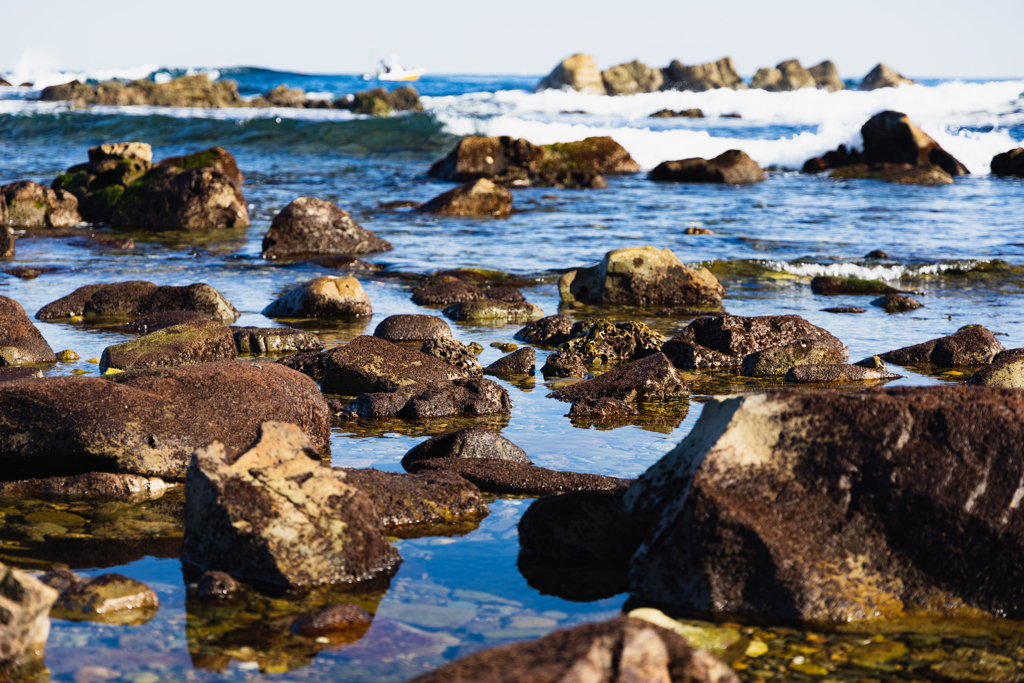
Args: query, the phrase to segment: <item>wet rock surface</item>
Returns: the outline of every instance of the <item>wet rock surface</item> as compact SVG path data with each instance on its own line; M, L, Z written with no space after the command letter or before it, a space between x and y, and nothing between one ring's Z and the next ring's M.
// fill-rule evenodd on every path
M502 377L533 375L535 371L536 353L531 347L524 347L495 361L482 370L484 374Z
M835 365L845 363L848 359L848 349L836 339L827 337L820 339L805 339L751 353L744 357L742 369L744 375L751 377L774 377L785 375L790 369L803 365Z
M990 331L979 325L969 325L961 328L951 335L880 354L882 360L899 365L911 365L921 363L928 363L947 367L981 365L988 365L997 354L1005 350L1003 346Z
M111 368L125 371L235 360L239 353L230 327L213 321L205 321L171 326L124 343L107 347L101 356L100 367L104 370Z
M0 608L3 612L4 618L0 624L0 676L14 675L18 670L32 662L41 660L50 630L49 612L58 595L56 591L24 572L0 563Z
M737 150L730 150L712 159L694 158L663 162L650 171L649 178L654 181L667 182L698 183L742 184L763 182L766 178L764 171L744 152Z
M634 407L624 401L614 398L603 397L595 399L581 398L573 402L568 415L572 418L585 418L593 420L612 420L631 417L639 415L639 411Z
M42 582L59 591L59 596L52 610L53 617L75 621L96 621L115 624L138 624L150 620L159 608L159 599L155 592L143 583L116 573L105 574L88 579L80 577L65 569L54 569L39 578Z
M198 283L186 286L159 286L146 281L128 281L119 283L87 285L78 289L66 296L43 306L38 312L36 317L41 320L47 320L80 316L88 318L97 317L137 317L149 314L172 311L188 311L202 314L214 320L233 321L239 316L238 312L224 297L220 292L206 284Z
M352 277L322 276L311 280L283 295L267 306L262 312L266 316L272 318L316 318L320 319L368 317L372 316L372 306L369 298L356 278Z
M445 472L426 472L410 474L379 471L375 469L358 469L344 468L348 482L365 492L377 507L383 524L390 530L394 527L413 525L439 525L450 524L466 519L478 519L488 515L488 508L478 488L456 474Z
M975 386L997 387L1019 389L1024 388L1024 353L1010 355L1012 351L999 353L992 363L974 373L968 380L968 384ZM1013 351L1022 351L1018 349Z
M219 441L195 451L186 480L186 516L183 560L205 570L220 570L240 579L287 587L353 583L388 574L401 559L386 537L377 507L365 493L347 481L345 473L320 463L316 448L298 427L281 422L266 422L261 425L259 439L246 451L234 457Z
M141 316L121 326L123 330L134 333L145 334L159 331L172 326L189 323L202 323L210 320L209 316L193 311L185 311L173 310L171 311L162 311Z
M878 306L890 313L912 311L925 306L912 297L906 295L892 294L888 294L872 301L872 305Z
M57 360L52 349L32 322L20 304L6 296L0 296L0 367L21 365L35 363L53 363Z
M446 458L466 458L507 460L527 464L532 464L525 451L517 446L494 430L483 427L470 427L446 434L430 438L407 452L402 460L402 466L409 472L419 472L418 462Z
M805 383L860 382L860 381L891 380L900 378L902 376L885 370L884 364L881 368L869 368L858 365L840 364L804 364L792 367L786 373L784 378L786 382Z
M421 352L437 358L457 368L464 370L467 376L480 376L484 371L474 351L469 347L450 337L439 336L424 342L420 349Z
M585 365L583 357L576 353L567 351L568 352L558 352L548 355L541 369L543 377L577 377L584 378L588 376L589 371Z
M252 354L268 354L319 351L323 349L323 345L315 334L287 327L269 328L243 327L230 327L231 331L238 353L243 355Z
M511 213L513 197L509 190L485 178L481 178L445 192L420 206L417 210L426 213L451 216L503 216Z
M451 330L448 324L440 317L428 315L407 314L389 316L379 323L374 331L373 336L393 342L414 341L425 341L440 337L452 337Z
M424 382L443 382L467 377L470 373L465 369L456 367L434 356L398 345L379 338L363 335L345 345L325 352L324 369L322 387L324 392L352 396L360 394L393 390L405 385Z
M158 499L169 489L170 485L159 478L101 472L91 472L86 474L64 477L39 478L0 482L0 497L16 497L67 500L87 499L140 501Z
M4 194L9 226L17 228L58 228L75 226L83 221L79 214L77 197L61 189L55 190L31 181L20 181L0 187L0 193Z
M811 288L813 293L826 296L841 295L853 295L876 294L886 295L899 293L895 288L879 280L873 280L850 277L816 276L811 282Z
M507 391L493 381L482 378L472 378L441 382L406 384L391 391L363 394L350 403L347 410L354 416L365 418L384 418L393 417L413 419L462 415L477 416L511 413L511 403Z
M41 368L37 367L15 366L5 366L0 368L0 382L8 382L26 379L42 378L43 374Z
M575 334L559 347L560 351L578 354L586 363L596 361L600 363L622 360L633 360L645 357L658 352L667 340L664 336L649 329L645 324L633 321L617 322L601 319L583 321L572 329Z
M508 459L451 457L416 460L415 472L449 472L457 474L487 492L523 495L545 495L570 491L616 491L629 485L633 480L594 474L558 471Z
M537 305L525 301L517 302L486 299L484 300L470 301L457 303L445 309L443 313L452 320L461 321L498 321L519 322L540 319L543 315L543 310Z
M598 376L554 391L548 396L561 401L572 402L602 398L613 398L627 403L661 401L688 397L689 393L686 383L664 353L658 353L616 368Z
M348 212L333 203L311 197L299 197L291 202L275 216L263 240L261 257L271 260L294 258L313 255L336 254L364 254L391 251L393 246L356 223Z

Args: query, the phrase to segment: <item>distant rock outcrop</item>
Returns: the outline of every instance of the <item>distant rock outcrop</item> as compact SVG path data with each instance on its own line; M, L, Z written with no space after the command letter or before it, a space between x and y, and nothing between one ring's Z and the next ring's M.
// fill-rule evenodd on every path
M787 60L777 65L774 69L766 68L759 69L751 83L751 88L762 89L774 92L786 92L800 89L817 87L816 79L808 70L803 68L798 60Z
M888 66L880 63L869 72L862 81L859 87L860 90L867 91L883 88L915 84L916 82L910 79L904 77Z
M839 76L837 67L834 62L827 60L808 69L809 73L813 77L818 88L833 92L839 91L845 89L845 83Z
M548 89L560 89L567 88L588 94L599 95L604 95L606 91L602 76L592 56L585 54L579 53L565 59L546 77L536 86L535 91L539 92Z
M664 83L663 70L649 67L638 60L612 67L601 73L607 95L627 95L660 91Z
M738 90L747 89L747 85L742 81L731 58L727 57L714 62L691 66L686 66L674 59L664 71L664 81L663 90L683 90L700 92L714 89L727 88Z

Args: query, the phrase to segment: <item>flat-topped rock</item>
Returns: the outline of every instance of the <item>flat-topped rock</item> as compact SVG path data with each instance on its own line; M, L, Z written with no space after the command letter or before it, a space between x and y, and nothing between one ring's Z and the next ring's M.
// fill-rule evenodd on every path
M428 315L410 314L403 314L389 316L379 323L374 331L373 336L393 342L414 341L425 341L440 337L452 337L451 330L448 324L440 317Z
M280 297L263 309L262 314L271 318L316 318L321 319L367 317L372 316L372 306L368 296L357 279L353 277L323 276L312 279Z
M428 471L416 474L385 472L374 469L361 469L343 468L348 482L365 492L377 507L383 524L389 528L419 524L442 524L486 516L490 512L478 487L454 473Z
M378 237L355 222L349 213L333 203L312 197L299 197L291 202L275 216L262 242L262 258L270 260L329 254L366 254L393 250L392 244Z
M369 418L394 418L415 419L456 416L480 416L511 413L511 403L507 391L495 382L482 378L469 378L442 382L403 385L391 391L362 394L349 404L348 413L354 417Z
M346 395L355 395L392 390L405 385L423 382L442 382L470 376L467 370L453 366L433 356L375 337L363 335L343 346L337 347L326 352L322 387L325 392Z
M56 357L52 349L32 322L20 304L10 298L0 295L0 367L21 365L35 363L56 363Z
M919 363L927 363L951 367L989 364L997 354L1005 350L1003 346L990 331L979 325L968 325L961 328L951 335L880 354L882 360L899 365L911 365Z
M535 304L524 301L514 302L489 299L457 303L443 310L444 315L455 321L496 321L519 322L543 318L543 310Z
M46 320L82 316L87 317L136 317L147 314L170 311L189 311L199 313L213 320L234 321L240 314L220 292L207 284L197 283L186 286L159 286L146 281L128 281L118 283L85 285L66 296L42 307L35 316L41 320Z
M790 382L803 384L810 383L831 383L854 382L888 380L898 379L903 376L887 371L884 366L880 368L869 368L858 365L840 364L805 364L791 367L786 373L784 378L786 382Z
M647 357L612 369L591 379L576 383L552 392L547 396L562 401L573 402L583 399L612 398L628 403L658 401L687 397L689 393L686 383L665 354L659 352Z
M239 354L230 327L214 321L205 321L180 324L162 329L133 340L105 348L101 357L100 366L104 371L110 368L126 371L235 360Z
M415 463L416 472L441 471L455 473L487 492L535 496L576 491L616 491L628 487L633 480L587 473L558 471L508 459L448 457L420 460Z
M567 316L560 314L556 314L529 323L516 333L513 338L521 342L555 347L571 338L570 333L575 322Z
M792 368L804 365L833 365L845 363L849 359L848 349L836 338L830 336L816 339L804 339L754 352L744 357L742 369L744 375L750 377L776 377L784 375Z

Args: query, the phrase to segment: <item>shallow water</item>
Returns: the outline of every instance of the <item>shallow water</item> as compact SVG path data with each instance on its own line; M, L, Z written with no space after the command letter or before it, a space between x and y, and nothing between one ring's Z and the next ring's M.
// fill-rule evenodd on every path
M424 201L452 186L426 177L426 169L467 132L522 135L538 143L611 133L643 164L746 146L759 162L792 166L853 136L861 122L881 107L930 108L925 128L965 161L1008 149L1023 137L1020 93L1024 83L940 84L885 93L663 93L633 98L596 98L564 93L530 95L518 90L533 80L464 77L424 81L428 112L382 120L355 118L345 112L136 110L67 111L17 98L0 99L0 184L27 178L44 182L84 159L89 145L135 138L152 143L158 158L220 145L232 151L245 174L252 227L220 233L137 235L133 251L102 250L40 233L19 235L16 259L0 264L55 268L28 282L0 273L0 293L19 301L32 316L40 307L84 284L140 279L174 286L204 281L221 291L243 313L237 325L276 326L259 311L294 284L331 271L313 263L279 264L259 260L261 240L273 215L296 196L311 195L337 202L396 249L367 259L387 265L383 272L359 276L374 305L374 317L358 324L306 323L330 347L369 332L388 314L429 312L408 300L415 276L448 267L486 267L535 278L523 292L547 314L558 313L557 270L595 262L609 249L646 244L673 249L684 261L707 264L727 287L726 309L740 315L799 314L845 341L852 360L947 334L966 324L982 324L997 333L1006 348L1024 347L1024 228L1020 219L1024 182L976 174L941 188L904 187L869 181L842 181L779 170L755 188L654 185L641 174L611 178L606 191L515 190L515 213L507 219L437 218L378 206L394 200ZM180 533L180 491L148 504L72 512L85 520L40 541L12 531L29 513L58 509L41 502L0 500L0 560L39 570L58 560L86 574L114 570L145 582L160 594L162 609L145 625L113 626L55 620L45 659L53 681L72 681L82 665L108 667L126 681L317 680L402 681L468 652L619 613L626 594L583 603L546 594L519 574L516 525L530 499L498 499L478 528L462 535L397 540L404 562L388 585L371 594L323 596L300 605L256 600L230 618L188 605L175 543ZM688 407L612 429L572 423L538 374L533 383L504 382L515 408L501 431L541 466L630 477L638 475L673 447L691 428L708 396L769 386L761 380L694 373ZM831 665L834 677L932 675L921 662L953 659L958 648L972 648L1020 660L1013 625L942 624L945 640L908 641L912 653L871 671L839 661L866 636L748 628L746 635L769 642L773 654L738 667L748 681L816 675L792 668L793 656ZM332 464L400 471L400 456L428 435L450 429L457 421L336 426L332 436ZM358 642L317 646L293 642L285 629L253 630L253 621L284 622L332 601L355 600L377 616ZM879 278L915 292L926 308L894 316L870 305L871 297L813 295L808 280L819 273ZM55 350L72 348L83 360L54 365L47 374L96 373L103 348L131 337L117 330L69 322L39 322L38 327ZM255 72L237 73L243 92L257 93L281 82L329 93L364 87L362 81ZM509 341L520 326L490 327L451 323L457 339L482 343L485 366L502 355L489 343ZM648 122L643 116L662 107L702 107L709 113L742 110L744 118ZM893 385L964 381L970 371L892 369L906 376ZM653 311L616 311L668 335L689 321L656 318ZM819 309L843 305L862 305L864 315L833 315ZM879 262L863 258L871 249L884 249L893 259ZM694 226L711 228L715 235L685 235ZM132 536L115 552L103 543ZM594 311L568 311L580 319ZM538 368L548 350L538 349Z

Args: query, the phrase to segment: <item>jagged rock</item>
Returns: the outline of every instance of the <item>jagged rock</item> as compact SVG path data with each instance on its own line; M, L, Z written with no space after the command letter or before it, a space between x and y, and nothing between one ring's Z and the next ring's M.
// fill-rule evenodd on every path
M325 352L325 357L322 386L324 392L351 396L375 392L390 391L406 385L427 382L443 382L467 377L470 373L465 369L456 367L436 357L374 337L363 335L356 338L347 344Z
M360 469L344 468L348 482L365 492L377 507L383 524L389 528L417 524L438 524L451 523L462 519L479 518L487 515L489 510L478 488L458 475L445 472L426 472L415 474L385 472L374 469Z
M618 617L609 621L583 625L552 633L538 640L488 649L462 658L413 679L410 683L447 683L453 681L488 681L494 683L554 683L579 680L591 683L604 683L688 681L694 683L739 683L739 679L729 666L705 652L691 648L683 637L669 630L642 620L628 617Z
M566 315L557 314L528 323L512 337L518 341L537 345L550 346L557 346L573 337L574 321Z
M667 340L664 336L649 329L645 324L633 321L615 323L604 319L597 319L569 340L560 345L559 350L578 354L584 362L606 362L620 360L635 360L658 352Z
M636 416L640 414L636 408L618 399L603 397L594 399L581 398L572 403L568 416L570 417L596 419L612 419Z
M786 382L802 383L819 383L848 382L897 379L902 376L887 371L884 366L879 369L867 368L860 365L838 364L803 364L791 367L786 373L784 378Z
M811 282L811 288L813 293L826 296L847 295L880 294L884 295L897 294L898 290L880 280L866 279L851 277L815 276Z
M1009 151L995 155L991 161L990 168L992 174L999 176L1014 176L1024 178L1024 148L1019 147Z
M182 480L191 452L217 439L236 451L253 442L260 423L274 419L296 423L309 435L318 450L329 453L330 415L323 395L312 379L278 364L256 364L245 362L224 362L117 374L111 379L95 377L52 376L34 380L0 383L0 462L6 478L72 475L91 470Z
M813 88L818 86L817 80L811 72L803 68L798 60L787 60L779 64L773 69L763 68L758 70L751 83L751 88L768 90L774 92L783 92L792 91L804 88Z
M183 560L205 570L219 570L241 579L292 588L324 584L354 583L390 573L401 559L387 538L376 506L368 495L348 481L346 473L319 462L316 448L297 426L279 422L263 422L257 441L246 451L235 457L219 440L194 452L186 482L186 514Z
M302 352L319 351L323 349L323 345L315 334L291 328L275 328L231 327L231 332L239 354L261 354L292 352Z
M160 286L144 281L128 281L119 283L86 285L77 289L70 294L43 306L37 313L36 317L41 320L75 317L136 317L147 314L170 311L189 311L202 314L214 320L233 321L239 316L238 312L224 297L220 292L206 284L198 283L186 286Z
M52 349L35 326L19 303L7 297L0 295L0 367L21 365L32 363L56 363L56 357Z
M88 154L90 162L73 166L54 180L51 186L55 191L68 191L78 199L78 211L84 219L90 222L110 222L114 208L123 195L127 187L138 180L152 168L152 150L149 144L138 142L106 144L90 148Z
M471 348L452 338L439 336L424 342L419 351L437 358L457 368L464 370L467 376L479 376L483 374L483 369L476 355Z
M497 360L482 370L484 374L502 377L522 375L533 375L535 371L536 353L531 347L524 347Z
M525 301L515 302L486 299L457 303L443 310L443 314L453 320L488 321L497 320L511 322L519 322L533 320L543 317L543 311L539 306Z
M548 89L572 89L586 94L605 95L605 88L601 73L598 69L592 56L584 54L576 54L565 59L546 77L535 87L535 93Z
M807 173L814 173L837 168L849 166L856 166L862 163L862 155L860 151L855 149L848 149L845 144L841 144L837 149L826 153L819 157L815 157L806 161L802 168L802 172Z
M816 84L819 89L823 89L829 92L836 92L845 89L845 83L839 76L837 66L831 60L827 60L808 69Z
M992 363L974 373L969 379L967 383L974 386L995 387L1018 389L1024 388L1024 351L1019 349L1009 352L1004 351L998 354ZM1015 355L1009 355L1014 351L1019 352Z
M716 183L725 184L746 184L762 182L766 179L764 172L746 153L738 150L730 150L710 160L695 158L662 162L649 173L649 178L654 181L665 182Z
M373 336L393 342L414 341L425 341L434 339L438 337L452 337L450 328L444 320L436 316L412 314L402 314L387 317L375 328Z
M620 400L627 403L661 401L677 398L686 398L689 394L687 385L673 365L663 353L658 353L616 368L596 377L570 385L552 392L548 396L561 401L574 402L583 399L589 400L606 397Z
M861 130L864 143L863 157L866 164L888 163L901 164L905 163L917 166L931 164L939 167L951 176L965 175L969 173L964 166L910 121L908 116L900 112L886 111L875 115L865 123Z
M740 367L746 355L803 340L823 340L842 345L839 341L824 329L814 326L799 316L794 315L749 317L726 315L713 318L697 318L664 345L662 351L678 369L694 369Z
M311 280L283 295L263 309L262 314L270 318L316 318L320 319L362 317L370 317L372 313L372 306L368 296L355 277L321 276Z
M649 118L674 118L678 117L687 118L704 118L705 116L702 110L697 108L675 111L667 108L658 111L650 115Z
M882 360L899 365L911 365L917 363L928 363L948 367L978 365L988 365L998 353L1005 350L1003 346L990 331L979 325L968 325L961 328L951 335L880 354Z
M428 439L407 452L402 460L402 465L407 471L415 473L421 470L420 462L448 458L466 458L506 460L526 464L532 464L525 451L495 431L485 427L470 427Z
M0 192L4 195L7 207L7 217L11 227L22 228L57 228L74 226L82 222L82 218L79 214L77 197L64 190L55 190L31 181L20 181L0 187Z
M232 80L211 81L206 74L180 76L167 83L158 83L145 79L125 83L114 80L102 82L95 86L88 86L76 80L69 83L43 88L39 98L44 101L73 101L76 106L84 106L88 104L118 106L145 105L164 107L194 107L207 108L242 107L248 105L238 92L237 83Z
M394 249L392 244L378 237L355 222L349 213L331 202L311 197L299 197L291 202L274 218L262 244L262 258L270 260L328 254L364 254L388 251Z
M161 311L144 315L121 326L124 331L142 334L152 333L173 326L188 323L201 323L211 320L208 316L198 312L192 311L170 310L172 311Z
M841 392L778 391L709 401L689 436L650 469L624 494L627 511L642 524L643 543L631 560L630 589L634 600L684 609L831 623L904 616L907 612L945 614L962 607L1017 618L1024 610L1020 579L1024 546L1020 509L1010 506L1024 471L1016 455L1024 435L1024 396L1019 391L958 386L929 386Z
M59 593L26 573L0 563L0 609L5 617L0 624L0 676L12 676L25 666L33 662L41 661L50 629L49 612Z
M629 486L633 480L586 473L557 471L508 459L442 457L417 461L415 467L417 472L438 471L455 473L487 492L536 496L575 491L617 491Z
M862 81L859 87L861 91L875 90L875 89L915 84L915 81L905 78L891 68L885 65L880 63L869 72Z
M363 394L350 403L348 409L352 416L367 418L392 418L417 419L460 415L479 416L510 413L511 403L506 390L493 381L482 378L467 378L444 382L407 384L387 392L369 393Z
M416 211L441 215L466 216L493 215L501 216L511 214L513 196L509 190L485 178L481 178L448 191L421 205Z
M664 71L665 83L661 89L668 90L686 90L699 92L713 89L726 88L741 90L748 88L740 77L731 58L727 57L715 62L687 67L674 59Z
M657 249L651 246L618 249L608 252L599 264L566 272L558 281L561 300L565 303L576 301L595 304L644 306L661 305L705 306L718 309L726 290L706 268L695 269L684 265L670 249Z
M115 573L111 573L85 579L65 569L55 569L41 576L40 581L61 592L51 611L54 617L74 621L95 621L114 624L142 624L155 616L160 604L156 593L143 583Z
M833 365L846 363L848 359L848 349L835 337L825 337L817 339L805 339L751 353L744 357L742 369L744 375L751 377L775 377L784 375L793 367L803 365Z
M136 370L236 360L238 352L230 327L213 321L204 321L171 326L124 343L105 348L100 361L100 369Z
M557 352L549 355L541 369L542 374L545 378L550 377L575 377L586 378L589 372L584 364L582 356L570 351L565 352Z
M635 59L635 61L614 66L601 73L605 91L609 95L629 95L639 93L659 92L664 82L664 78L661 69L651 68Z
M914 310L925 306L912 297L906 295L894 294L886 294L886 295L872 301L872 305L878 306L884 309L888 312L902 312Z
M90 499L109 500L123 499L132 502L138 502L160 498L171 487L158 477L144 477L136 475L101 472L93 472L76 476L40 478L6 482L0 482L0 497L36 498L66 500Z

